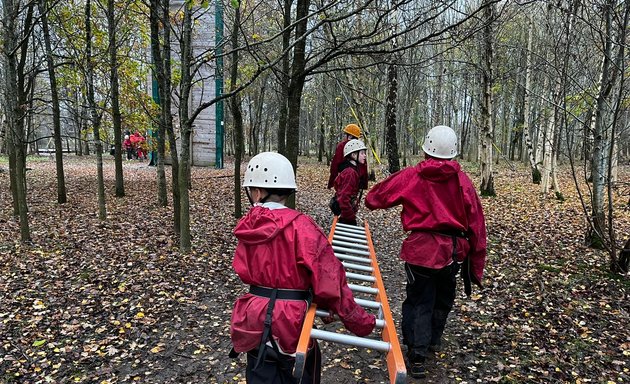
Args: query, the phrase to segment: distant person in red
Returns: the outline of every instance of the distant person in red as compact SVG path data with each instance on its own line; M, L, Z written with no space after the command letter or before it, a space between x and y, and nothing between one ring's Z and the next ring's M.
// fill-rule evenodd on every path
M354 124L349 124L343 129L344 135L343 140L337 144L336 150L330 165L330 174L327 186L328 189L332 188L335 180L339 172L339 166L344 160L343 150L346 143L350 140L355 139L359 139L361 135L361 131L358 125ZM360 181L359 186L360 189L367 189L368 185L368 175L367 160L364 164L360 165L359 170Z
M317 342L312 339L306 359L303 376L297 379L292 375L297 345L308 306L310 301L338 315L346 328L357 335L365 336L371 333L375 325L375 318L355 302L351 291L346 282L345 271L323 232L309 216L285 206L286 200L297 188L292 165L283 155L265 151L253 157L247 165L243 185L252 207L233 230L238 242L233 261L233 268L243 282L250 285L249 292L237 299L233 309L231 321L231 339L234 346L229 357L236 357L241 352L247 353L246 381L250 384L307 384L320 383L321 365L321 355Z
M137 130L135 133L131 135L130 139L134 150L135 152L136 158L140 159L144 159L144 153L142 147L144 145L145 139Z
M369 209L385 209L402 204L401 219L403 230L409 233L401 247L400 258L405 261L405 271L407 276L406 297L402 305L402 327L403 342L407 347L407 355L410 366L408 370L413 378L422 378L426 376L424 362L429 352L438 351L441 347L441 340L449 312L453 306L456 293L456 280L461 264L466 293L470 295L471 281L480 286L486 259L486 228L481 202L470 179L453 159L457 154L457 136L451 128L446 126L436 126L429 131L422 147L426 159L415 165L401 170L374 186L366 196L365 203Z
M133 157L133 145L129 135L125 135L123 143L123 148L125 149L127 156L127 160L131 160Z
M358 210L360 202L360 180L359 169L366 161L366 145L360 140L354 139L349 141L345 144L343 153L344 157L344 161L339 166L339 173L334 182L335 195L341 211L338 222L351 225L357 225L356 214Z

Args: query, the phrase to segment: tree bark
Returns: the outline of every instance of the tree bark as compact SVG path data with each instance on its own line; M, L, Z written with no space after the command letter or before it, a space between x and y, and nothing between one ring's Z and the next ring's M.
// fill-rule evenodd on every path
M170 81L167 83L165 79L167 78L166 71L165 58L167 49L170 50L170 42L165 36L170 29L170 22L168 18L164 18L164 8L168 17L169 7L168 0L151 0L149 12L151 39L151 49L153 61L153 76L155 76L157 81L160 110L158 121L157 149L158 155L156 171L157 181L157 202L159 206L164 207L168 206L167 191L167 186L165 173L164 162L166 151L166 127L171 116L170 112ZM162 37L160 33L160 24L162 27ZM165 106L169 106L168 111Z
M296 42L294 46L288 97L288 119L285 155L292 164L295 173L297 169L297 162L299 146L299 128L302 93L306 78L304 70L306 65L305 52L307 34L306 34L308 19L308 11L310 0L298 0L296 10L296 20L299 20L296 25L295 34ZM291 208L295 208L295 196L293 193L286 204Z
M67 201L63 161L63 151L61 137L61 118L59 97L54 60L52 50L48 20L48 9L46 0L39 0L38 5L41 18L41 23L43 35L50 86L51 94L51 103L53 122L53 133L55 148L55 152L57 184L57 200L60 205Z
M288 52L282 59L282 69L280 75L280 103L279 108L278 139L278 152L282 154L286 153L287 137L288 111L289 90L291 79L288 72L291 70L291 64ZM291 12L293 0L284 0L283 13L283 22L282 45L283 52L286 52L289 48L292 30L291 26Z
M111 101L114 137L115 145L119 145L122 141L122 122L119 101L118 59L116 36L117 22L114 7L114 0L107 0L107 17L109 45L110 83ZM117 150L115 161L115 196L120 197L125 196L122 162L122 152Z
M25 66L28 49L29 34L32 24L34 3L29 3L23 22L23 36L18 36L17 25L20 12L20 1L6 0L2 3L3 17L3 46L4 76L6 89L4 91L8 134L11 147L10 152L10 166L14 213L19 218L20 226L20 237L22 242L30 241L31 237L28 215L26 172L26 145L25 118L27 114L27 98Z
M494 182L492 169L493 151L492 146L493 136L492 111L492 88L493 76L492 72L493 56L493 34L492 27L494 16L494 4L489 0L484 0L484 17L483 38L482 65L482 87L483 93L481 107L481 120L482 122L480 136L481 151L480 155L481 175L481 185L480 192L482 196L495 196Z
M91 14L91 0L87 0L85 8L85 22L86 44L86 57L87 63L86 68L87 96L95 144L95 148L97 159L97 181L99 216L100 221L105 221L107 216L106 209L102 152L102 144L100 138L100 124L102 115L99 113L95 99L94 82L94 64L92 54L92 37Z
M230 98L231 110L233 118L235 139L236 146L235 151L234 191L234 217L239 219L242 215L241 196L241 164L244 152L243 118L241 108L241 96L237 93ZM238 45L238 33L240 26L240 1L236 1L235 16L231 39L232 50L231 57L232 61L231 66L230 75L231 93L236 88L238 80L239 54Z
M184 253L190 252L191 248L189 186L190 164L190 142L192 126L192 122L190 119L189 106L190 94L192 86L191 66L192 56L192 11L190 6L184 6L183 30L180 44L181 48L181 71L180 90L179 113L181 140L181 148L178 177L178 182L180 202L180 250Z
M388 92L386 102L386 110L385 119L387 136L386 134L386 144L389 166L388 168L390 175L400 170L400 163L398 149L397 132L397 97L398 91L397 68L395 63L388 64Z

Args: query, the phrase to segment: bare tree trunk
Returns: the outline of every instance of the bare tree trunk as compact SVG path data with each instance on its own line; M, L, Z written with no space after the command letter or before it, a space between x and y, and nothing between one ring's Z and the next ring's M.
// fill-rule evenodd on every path
M523 110L523 132L527 154L531 169L532 177L532 182L535 184L539 184L541 179L541 174L536 161L530 134L530 110L532 69L531 64L532 59L533 31L533 21L528 17L528 39L526 57L525 89Z
M282 60L282 70L280 74L280 88L281 92L280 97L278 133L278 152L283 154L286 153L287 138L288 112L289 90L291 79L289 75L291 69L289 53L287 53ZM283 52L287 52L290 44L290 39L292 31L291 24L291 12L293 0L284 0L283 13L283 25L282 44Z
M122 141L122 125L120 108L119 103L119 91L118 68L116 33L117 25L114 7L114 0L107 0L107 19L108 25L110 72L110 85L112 113L114 136L115 145L119 145ZM122 155L121 151L116 151L117 153L115 160L115 178L116 180L115 195L122 198L125 194L123 174L122 163Z
M23 22L23 36L18 36L17 24L21 11L19 1L11 0L4 0L2 7L4 20L2 32L3 56L5 87L5 103L9 141L11 146L10 151L10 167L12 187L14 214L19 217L20 227L20 237L22 242L31 241L30 228L28 217L26 171L25 111L23 106L27 105L25 81L26 76L24 69L26 63L28 38L32 24L34 3L29 3Z
M167 36L170 31L170 19L163 16L168 16L169 12L169 1L151 0L150 5L150 13L151 49L154 67L153 74L156 78L160 108L160 113L158 125L157 150L158 154L156 174L157 172L157 198L159 206L164 207L168 205L166 178L165 174L164 163L166 151L166 135L168 120L172 123L170 111L170 97L171 92L170 81L166 82L166 63L165 56L171 56L167 53L167 49L170 53L170 42ZM160 33L160 23L162 27L162 36ZM160 37L162 37L162 42L160 42Z
M608 157L608 147L610 143L608 128L612 123L608 119L609 115L608 106L612 103L609 98L615 83L616 71L612 58L614 39L612 35L613 11L615 4L614 0L609 0L603 8L605 25L604 35L605 37L599 89L593 123L594 139L591 166L593 185L591 199L591 214L592 226L588 229L586 238L589 245L600 248L606 246L607 224L604 208L606 198L604 192L607 183Z
M386 126L386 144L389 166L388 170L391 174L400 171L400 163L398 149L398 144L396 131L397 127L397 109L396 111L398 87L397 76L397 69L395 63L390 63L388 66L388 92L386 102L385 120Z
M483 57L482 84L483 94L481 108L481 118L482 122L480 136L481 151L480 155L481 175L481 184L480 193L484 196L495 196L494 183L492 169L493 152L492 147L493 135L492 112L492 90L493 76L492 72L493 54L493 36L492 25L494 18L494 4L489 0L484 0L484 18L482 59Z
M191 248L190 217L189 184L190 166L190 142L192 126L192 122L190 119L189 104L192 85L191 67L192 55L192 11L190 6L184 6L183 30L181 41L181 64L180 68L181 72L180 89L179 115L181 134L181 150L178 176L179 180L180 212L180 250L185 253L190 252Z
M310 0L298 0L296 8L296 20L299 20L296 25L296 42L294 46L288 97L288 113L287 136L285 154L288 159L292 164L295 171L297 168L297 164L299 141L299 129L301 106L301 102L303 89L306 78L304 71L306 65L305 52L307 34L308 12ZM286 204L290 207L295 209L295 195L293 193Z
M63 151L61 139L61 124L59 99L54 60L52 51L49 27L48 22L48 10L46 0L39 0L38 5L41 18L41 24L43 33L49 79L51 91L51 102L53 122L53 132L55 147L56 168L57 178L57 195L58 203L62 204L67 201L65 181L63 161Z
M244 153L243 120L241 109L241 96L237 93L230 98L231 108L230 108L233 115L234 130L236 146L235 151L234 191L234 216L239 219L242 215L241 196L241 164ZM239 56L238 52L238 33L240 26L240 0L238 0L235 9L235 13L234 24L232 32L231 41L233 51L231 55L232 60L230 73L231 93L237 85L238 77Z
M94 65L92 55L92 40L91 17L91 0L86 0L85 17L86 44L87 76L87 97L90 111L90 115L93 128L94 139L96 148L97 164L97 171L99 219L105 221L107 216L106 209L103 168L102 153L102 144L100 138L100 124L102 115L97 109L94 91Z

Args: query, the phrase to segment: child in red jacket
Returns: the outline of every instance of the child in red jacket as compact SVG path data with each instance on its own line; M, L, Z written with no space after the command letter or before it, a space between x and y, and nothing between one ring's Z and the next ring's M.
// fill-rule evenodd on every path
M401 246L400 257L404 260L407 279L407 296L402 306L402 325L403 342L407 347L410 375L415 378L425 378L424 360L429 351L439 350L447 317L454 303L456 288L456 278L462 261L468 278L480 286L486 257L486 228L481 204L472 182L453 158L457 155L457 138L455 132L448 126L436 126L429 131L422 148L425 153L425 160L412 167L401 170L373 187L367 195L365 204L370 209L383 209L402 204L401 220L404 230L410 233ZM467 284L466 294L470 293L470 288Z
M267 152L255 155L247 165L243 184L252 207L233 230L238 242L232 266L242 281L250 286L249 292L237 299L232 313L231 330L233 353L247 352L246 379L248 383L300 383L307 384L320 382L321 356L317 343L313 341L307 356L303 377L298 379L293 378L294 355L306 312L310 301L338 315L348 330L360 336L371 334L375 324L375 317L356 304L351 291L346 282L345 272L341 263L336 257L325 235L309 216L285 206L286 198L297 189L292 164L283 156L276 153Z
M347 142L344 148L344 160L339 166L339 173L334 182L335 196L341 211L339 215L339 222L344 224L357 225L356 214L358 210L360 201L360 175L359 170L366 160L366 145L360 140L354 139Z
M340 171L339 167L344 161L345 157L344 153L344 148L348 141L355 139L359 139L361 136L361 130L357 124L349 124L343 129L344 135L343 140L337 144L335 152L330 165L330 173L327 188L329 189L333 187L336 178ZM358 170L360 178L359 188L363 190L368 188L368 176L367 161L364 163L359 165Z

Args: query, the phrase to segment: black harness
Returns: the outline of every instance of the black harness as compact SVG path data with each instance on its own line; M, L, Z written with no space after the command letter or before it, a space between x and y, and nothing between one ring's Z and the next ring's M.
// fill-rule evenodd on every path
M278 346L272 335L272 329L271 331L273 310L277 300L290 300L307 301L307 309L312 301L312 292L309 290L298 290L286 289L270 288L251 285L249 293L260 297L269 298L269 302L267 308L262 336L257 352L256 363L253 369L257 369L264 360L267 353L267 341L271 344L273 351L272 355L275 357L282 369L289 368L287 360L280 351ZM235 357L239 355L233 349L228 356Z
M469 298L472 291L472 282L470 261L470 257L467 255L463 262L461 271L461 275L463 279L464 285L464 291ZM435 232L441 235L448 236L452 238L453 244L452 259L455 264L457 261L457 238L463 238L467 240L469 239L465 232L457 230L450 231L441 231Z

